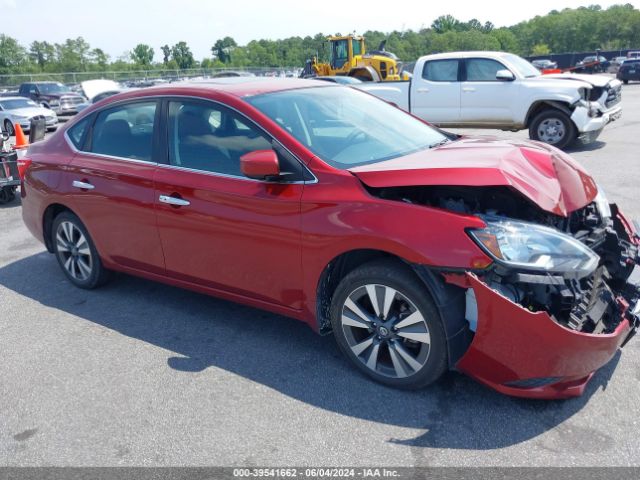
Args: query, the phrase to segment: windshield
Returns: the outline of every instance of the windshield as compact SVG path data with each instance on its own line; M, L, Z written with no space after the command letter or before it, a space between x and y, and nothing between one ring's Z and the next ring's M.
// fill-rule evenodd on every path
M259 95L246 100L281 126L316 155L334 167L342 169L379 162L433 147L448 140L444 134L393 106L366 93L347 87L333 87L307 88Z
M36 103L30 100L26 99L12 99L10 100L4 100L0 102L0 106L4 110L9 110L25 108L38 107Z
M505 54L503 58L505 58L518 72L521 77L528 78L536 77L541 75L538 69L535 68L531 63L519 56L511 54Z
M64 85L60 83L47 83L43 84L38 84L38 88L41 94L46 94L65 93L72 92L69 88Z

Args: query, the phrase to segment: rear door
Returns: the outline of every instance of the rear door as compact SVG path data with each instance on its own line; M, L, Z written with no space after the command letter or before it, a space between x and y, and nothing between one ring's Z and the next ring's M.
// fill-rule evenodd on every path
M177 98L167 101L167 145L169 165L159 165L156 177L156 206L158 225L166 261L167 274L177 279L295 309L301 309L301 283L302 275L301 254L300 201L304 185L301 164L249 119L219 103L209 101ZM274 148L279 157L281 171L291 172L286 179L279 181L252 180L242 175L240 168L240 156L251 151Z
M458 123L460 119L460 102L459 59L439 59L426 61L423 67L421 76L412 78L412 83L410 104L412 113L430 122L441 125Z
M157 160L157 118L159 114L158 103L154 98L123 103L104 109L66 132L67 139L78 151L64 173L61 188L65 191L68 204L79 216L88 229L102 257L108 262L160 274L164 273L164 262L154 214L154 186L153 181Z
M461 86L461 119L464 124L482 124L511 125L515 120L515 114L512 110L514 106L518 104L517 97L519 86L518 81L502 81L496 79L496 73L501 70L509 70L504 64L496 60L487 58L466 58Z

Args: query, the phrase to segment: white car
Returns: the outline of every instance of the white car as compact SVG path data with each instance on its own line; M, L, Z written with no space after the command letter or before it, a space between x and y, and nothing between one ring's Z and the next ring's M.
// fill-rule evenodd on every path
M416 62L411 82L398 82L364 83L355 87L369 92L438 126L503 129L516 131L529 128L530 139L538 140L563 148L578 139L583 143L593 142L607 124L621 116L621 82L611 77L596 75L558 74L543 75L530 63L519 56L503 52L456 52L424 56Z
M38 116L44 116L47 130L52 131L56 129L58 125L58 118L55 112L38 104L31 100L20 96L12 97L0 97L0 127L10 135L15 135L15 125L19 123L24 133L29 132L31 118Z

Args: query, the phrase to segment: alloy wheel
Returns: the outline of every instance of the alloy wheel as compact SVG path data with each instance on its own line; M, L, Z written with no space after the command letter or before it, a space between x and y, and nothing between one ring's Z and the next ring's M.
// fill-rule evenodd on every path
M78 227L71 222L67 221L63 221L59 225L56 232L56 248L62 264L70 276L79 281L86 281L91 275L93 268L93 259L90 247L85 236Z
M413 375L422 369L428 361L430 349L431 337L425 318L412 301L404 294L388 286L377 284L369 284L359 287L349 294L344 303L341 314L341 325L349 347L354 355L372 372L392 378L405 378Z

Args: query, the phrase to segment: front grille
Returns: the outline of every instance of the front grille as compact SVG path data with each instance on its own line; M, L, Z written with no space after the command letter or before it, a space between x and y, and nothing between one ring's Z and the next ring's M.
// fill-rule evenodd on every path
M617 104L621 101L622 93L622 89L620 85L616 87L610 87L608 90L607 98L605 102L606 107L609 108Z
M83 99L81 97L77 97L73 96L75 97L62 97L60 101L61 105L77 105L83 103Z

